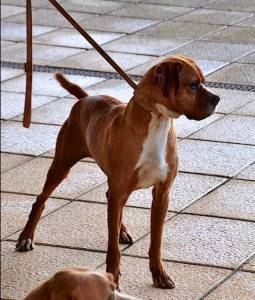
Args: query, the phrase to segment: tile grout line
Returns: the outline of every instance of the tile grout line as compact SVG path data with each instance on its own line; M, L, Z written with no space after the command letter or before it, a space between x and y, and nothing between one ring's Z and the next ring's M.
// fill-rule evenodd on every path
M79 69L62 67L45 65L36 64L32 67L34 67L34 72L45 73L63 72L63 73L71 75L78 75L83 76L103 78L106 80L110 79L123 80L118 74L114 72L104 71L99 71L83 69ZM247 85L236 83L218 82L210 81L206 81L204 85L208 87L228 89L233 90L237 90L255 92L255 85ZM6 61L2 61L0 66L4 67L16 69L23 69L25 64L21 63L13 62ZM141 75L129 74L132 79L138 82L142 77ZM66 97L71 94L67 94L62 96L58 96L50 95L52 97ZM88 88L100 83L97 82L85 87ZM3 92L7 92L11 93L12 92L3 90ZM48 95L38 94L37 95L47 96ZM5 82L10 80L13 78L9 78ZM17 77L23 76L25 74L22 74ZM230 63L226 66L228 66L232 63ZM221 69L217 69L216 72ZM248 55L245 54L244 57Z
M203 142L203 141L207 142L211 142L218 143L227 144L249 146L254 147L255 145L255 143L253 144L237 142L224 141L218 140L212 140L204 138L203 139L201 138L197 138L187 137L184 139L191 141L198 141ZM215 122L213 122L200 129L201 130L213 123Z
M183 212L180 214L185 215L187 215L200 217L204 217L220 219L224 219L236 221L246 222L255 223L255 218L254 220L242 218L237 217L223 216L212 214L211 215L207 214L192 212Z
M247 258L236 268L228 275L222 279L212 287L201 297L197 300L201 300L206 299L207 296L213 292L219 287L222 285L235 274L243 268L243 266L247 264L253 257L255 253L253 253Z
M192 265L198 266L205 267L228 270L233 270L236 268L234 267L228 267L221 265L217 265L202 263L187 261L185 261L173 259L168 258L168 259L163 258L163 261L168 263L172 262L173 263L181 264ZM144 259L149 260L149 257L147 256L133 254L123 253L122 255L126 257L131 257Z

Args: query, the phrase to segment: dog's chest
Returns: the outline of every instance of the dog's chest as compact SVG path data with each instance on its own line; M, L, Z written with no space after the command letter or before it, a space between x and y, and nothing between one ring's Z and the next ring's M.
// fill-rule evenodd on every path
M135 169L138 169L138 188L145 188L153 185L158 182L162 182L166 179L169 168L166 159L167 149L168 135L170 128L171 124L171 120L163 117L159 117L152 113L152 118L149 124L148 130L148 134L144 142L142 152L136 165Z

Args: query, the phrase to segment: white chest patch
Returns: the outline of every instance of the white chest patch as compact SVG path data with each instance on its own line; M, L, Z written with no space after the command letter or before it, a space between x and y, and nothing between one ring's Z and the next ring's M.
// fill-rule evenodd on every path
M152 113L152 117L148 129L148 134L145 140L143 145L143 149L139 159L136 165L135 169L138 169L138 188L145 188L153 185L158 182L162 182L166 179L169 168L166 160L168 135L172 121L173 120L163 117L158 117L156 114Z

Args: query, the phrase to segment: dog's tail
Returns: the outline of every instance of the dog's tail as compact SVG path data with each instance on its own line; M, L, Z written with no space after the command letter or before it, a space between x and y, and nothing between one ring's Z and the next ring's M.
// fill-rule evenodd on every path
M80 99L87 97L88 95L80 86L76 84L71 82L61 73L56 73L55 76L56 79L58 80L62 87L66 89L66 90L77 98Z

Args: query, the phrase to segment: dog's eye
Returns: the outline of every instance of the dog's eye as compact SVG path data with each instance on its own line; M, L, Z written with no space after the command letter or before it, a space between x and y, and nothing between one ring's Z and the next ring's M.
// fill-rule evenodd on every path
M191 83L190 86L191 89L197 89L199 87L199 83L194 81L194 82Z

